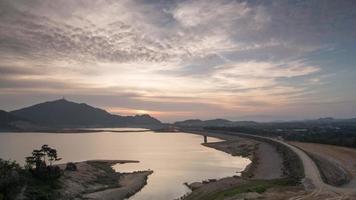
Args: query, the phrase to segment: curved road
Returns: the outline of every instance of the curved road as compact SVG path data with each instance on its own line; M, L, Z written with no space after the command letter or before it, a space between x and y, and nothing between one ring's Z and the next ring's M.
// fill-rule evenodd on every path
M318 189L324 191L330 191L334 192L338 194L348 194L348 195L352 194L356 194L356 188L349 188L337 187L327 184L323 181L322 177L318 168L314 161L303 151L300 149L294 146L282 141L274 139L270 139L276 142L278 142L288 147L292 150L299 156L303 163L304 168L305 178L310 180L316 189Z
M324 183L323 179L317 166L313 160L303 151L300 149L281 140L274 139L272 138L254 135L241 133L231 132L223 132L219 133L238 136L246 136L267 139L272 141L277 142L286 146L296 153L302 161L304 169L305 178L304 183L311 183L314 187L314 191L311 193L305 196L292 198L293 200L297 200L304 199L311 197L312 199L320 194L324 193L328 193L328 194L332 193L338 197L329 199L344 199L351 196L355 198L356 192L356 188L352 187L337 187ZM200 132L201 135L205 133Z
M268 139L277 142L286 146L296 153L302 161L304 169L305 177L305 182L311 182L312 184L315 188L314 192L311 194L312 196L317 195L324 192L329 193L334 193L343 199L344 197L348 196L352 196L356 194L356 188L341 187L337 187L324 183L323 179L317 166L315 163L305 152L298 148L283 141L271 138L254 135L253 134L254 137ZM251 135L240 133L236 134L238 135L242 135L251 136Z

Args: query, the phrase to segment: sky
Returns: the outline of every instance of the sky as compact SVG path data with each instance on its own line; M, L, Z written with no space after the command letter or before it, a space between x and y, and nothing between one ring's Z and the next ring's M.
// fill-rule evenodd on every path
M165 122L194 118L206 119L223 118L234 120L249 120L264 121L309 119L323 117L349 118L356 117L356 22L356 0L252 0L248 1L226 0L209 1L205 0L184 1L154 0L55 0L0 0L0 109L9 111L41 102L63 98L77 102L84 102L119 115L149 114Z

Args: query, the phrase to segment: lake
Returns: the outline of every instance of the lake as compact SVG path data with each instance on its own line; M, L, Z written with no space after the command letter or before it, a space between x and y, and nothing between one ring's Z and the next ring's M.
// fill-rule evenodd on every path
M33 149L40 148L41 145L46 144L57 149L59 156L63 158L60 163L82 161L96 159L131 160L137 160L141 163L119 164L114 166L115 171L126 172L150 169L155 172L148 179L148 184L139 192L130 198L130 200L146 200L150 199L159 200L168 200L177 198L191 191L184 184L208 179L232 176L243 170L251 161L241 157L235 157L220 151L210 148L202 146L203 136L185 133L158 133L149 131L147 132L125 132L115 133L108 130L107 132L91 133L67 133L63 134L53 133L0 133L0 158L15 160L24 165L24 158L30 155ZM209 142L221 141L216 138L208 138Z

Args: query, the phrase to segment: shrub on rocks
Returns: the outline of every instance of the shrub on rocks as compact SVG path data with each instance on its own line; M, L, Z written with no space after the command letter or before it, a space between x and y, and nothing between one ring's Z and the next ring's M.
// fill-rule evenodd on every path
M70 171L77 171L77 167L75 163L71 162L70 162L66 164L66 166L65 170Z

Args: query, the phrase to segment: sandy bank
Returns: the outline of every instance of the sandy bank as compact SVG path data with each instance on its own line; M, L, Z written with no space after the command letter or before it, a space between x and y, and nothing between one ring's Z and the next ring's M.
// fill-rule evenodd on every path
M124 199L133 195L145 186L149 175L153 173L153 171L144 171L128 173L119 173L114 171L111 166L119 163L120 164L136 162L139 161L119 160L94 160L90 161L87 161L75 163L77 167L77 171L69 171L65 170L61 181L64 185L60 192L64 195L60 199L113 199L117 200ZM65 167L65 165L61 165L61 169Z

